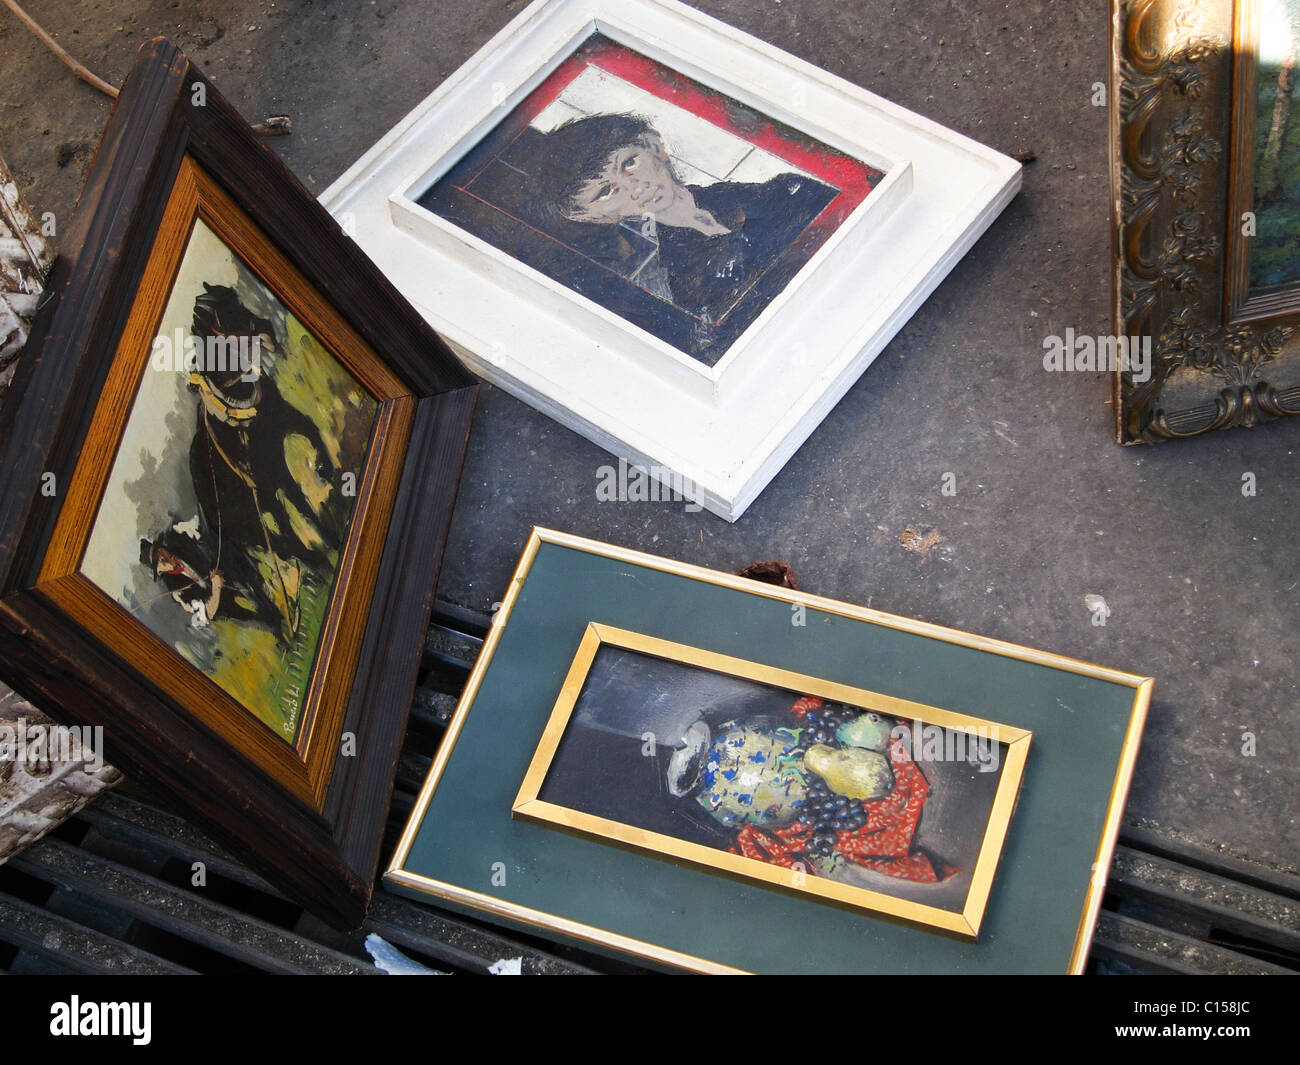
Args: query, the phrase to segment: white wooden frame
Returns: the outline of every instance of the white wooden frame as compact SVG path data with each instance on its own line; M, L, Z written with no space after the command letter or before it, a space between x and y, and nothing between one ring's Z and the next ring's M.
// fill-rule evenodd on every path
M737 519L1020 188L1021 167L1008 158L672 0L536 0L348 170L321 196L324 204L474 371L729 521ZM712 368L698 361L416 204L417 199L595 31L884 172L886 176Z

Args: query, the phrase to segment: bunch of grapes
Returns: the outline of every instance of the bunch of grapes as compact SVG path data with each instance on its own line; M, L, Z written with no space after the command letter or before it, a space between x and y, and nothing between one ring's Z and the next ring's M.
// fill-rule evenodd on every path
M809 772L805 803L799 819L813 827L813 833L808 845L808 852L816 857L830 858L834 854L839 832L844 831L852 832L863 827L867 821L867 814L860 802L832 792L820 778Z
M812 827L813 833L808 844L808 852L815 857L831 858L835 851L839 831L857 831L867 823L867 815L860 802L833 792L818 775L805 768L807 791L799 819ZM807 711L803 717L804 730L801 735L801 745L805 748L818 744L838 748L843 746L836 736L836 730L854 718L860 712L835 704L825 704L819 708Z
M858 712L837 704L828 704L806 711L802 718L803 728L801 743L804 748L818 744L834 747L842 746L835 734L837 729L857 716Z

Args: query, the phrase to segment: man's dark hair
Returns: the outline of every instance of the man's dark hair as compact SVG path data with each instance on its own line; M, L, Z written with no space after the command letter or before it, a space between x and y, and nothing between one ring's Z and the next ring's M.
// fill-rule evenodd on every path
M606 114L588 116L568 121L538 139L540 143L528 162L528 171L539 201L558 218L566 218L575 198L584 185L599 177L609 156L621 148L644 141L648 135L659 135L648 119L630 114Z

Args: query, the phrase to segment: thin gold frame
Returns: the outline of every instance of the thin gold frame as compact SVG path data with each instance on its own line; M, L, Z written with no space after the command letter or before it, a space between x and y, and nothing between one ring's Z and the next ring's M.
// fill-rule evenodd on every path
M600 837L723 872L973 938L977 937L1018 792L1032 733L1026 730L854 687L593 622L586 631L513 805L514 815ZM542 800L539 795L600 647L618 647L787 690L797 695L810 695L895 717L962 731L981 729L1006 748L1001 772L964 903L958 912L814 875L796 875L784 867L622 823Z
M452 719L384 875L385 883L493 915L516 926L526 926L624 952L648 961L704 973L733 973L741 971L716 961L604 930L566 917L530 908L407 870L405 866L420 827L541 545L547 543L829 613L1069 672L1134 689L1134 695L1099 842L1066 971L1070 974L1082 973L1097 920L1154 683L1153 679L1002 641L862 607L548 529L534 527Z

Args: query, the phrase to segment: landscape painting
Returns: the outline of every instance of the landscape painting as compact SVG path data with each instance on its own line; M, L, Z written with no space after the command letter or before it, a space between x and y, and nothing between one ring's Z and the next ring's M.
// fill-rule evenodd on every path
M1296 113L1297 61L1300 57L1300 0L1259 0L1260 20L1257 37L1259 52L1255 81L1254 196L1255 234L1249 243L1250 285L1252 289L1290 285L1300 280L1300 117Z
M596 651L549 761L536 797L551 813L538 813L526 802L516 810L710 864L710 851L746 859L725 867L752 875L795 888L826 880L840 886L817 893L869 907L865 891L960 916L970 910L973 884L986 893L1005 823L996 826L999 796L1017 787L1024 749L1008 759L1011 744L1027 740L1027 733L986 723L946 727L845 703L607 643ZM984 845L990 836L996 839L991 856Z
M138 387L81 562L80 573L275 734L292 745L297 738L379 408L378 402L202 219L195 220L150 350L144 354Z
M883 177L881 172L595 32L444 176L416 196L420 205L708 366L714 366Z

